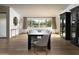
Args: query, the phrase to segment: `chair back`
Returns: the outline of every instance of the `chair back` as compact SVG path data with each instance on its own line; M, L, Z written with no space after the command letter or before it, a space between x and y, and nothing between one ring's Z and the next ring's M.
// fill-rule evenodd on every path
M39 46L47 46L49 38L49 35L44 35L44 37L43 35L41 39L37 41L36 45Z

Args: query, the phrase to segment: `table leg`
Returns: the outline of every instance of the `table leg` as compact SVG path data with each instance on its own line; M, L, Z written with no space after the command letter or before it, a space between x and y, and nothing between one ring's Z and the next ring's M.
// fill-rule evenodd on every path
M28 50L32 49L31 48L31 37L32 36L28 35Z
M51 35L49 37L48 46L47 47L49 51L51 48L51 42L50 38L51 40Z

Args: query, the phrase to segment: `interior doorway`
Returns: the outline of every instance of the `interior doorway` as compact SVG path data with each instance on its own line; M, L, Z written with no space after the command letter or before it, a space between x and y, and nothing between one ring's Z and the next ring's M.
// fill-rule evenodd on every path
M7 28L8 30L7 23L7 13L5 12L0 12L0 38L7 38L8 37L7 33L8 34Z

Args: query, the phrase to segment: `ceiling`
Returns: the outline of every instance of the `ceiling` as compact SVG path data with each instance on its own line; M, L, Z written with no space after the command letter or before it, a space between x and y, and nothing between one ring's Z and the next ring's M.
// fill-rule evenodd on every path
M44 16L56 16L66 8L70 5L68 4L15 4L13 5L6 5L4 6L9 6L16 10L21 16L27 16L34 17L37 16L35 17Z

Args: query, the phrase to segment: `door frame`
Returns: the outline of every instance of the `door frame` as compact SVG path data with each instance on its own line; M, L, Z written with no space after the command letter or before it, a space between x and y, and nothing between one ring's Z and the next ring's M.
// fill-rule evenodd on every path
M9 12L0 12L0 14L6 14L6 37L0 37L0 39L5 39L9 38Z

